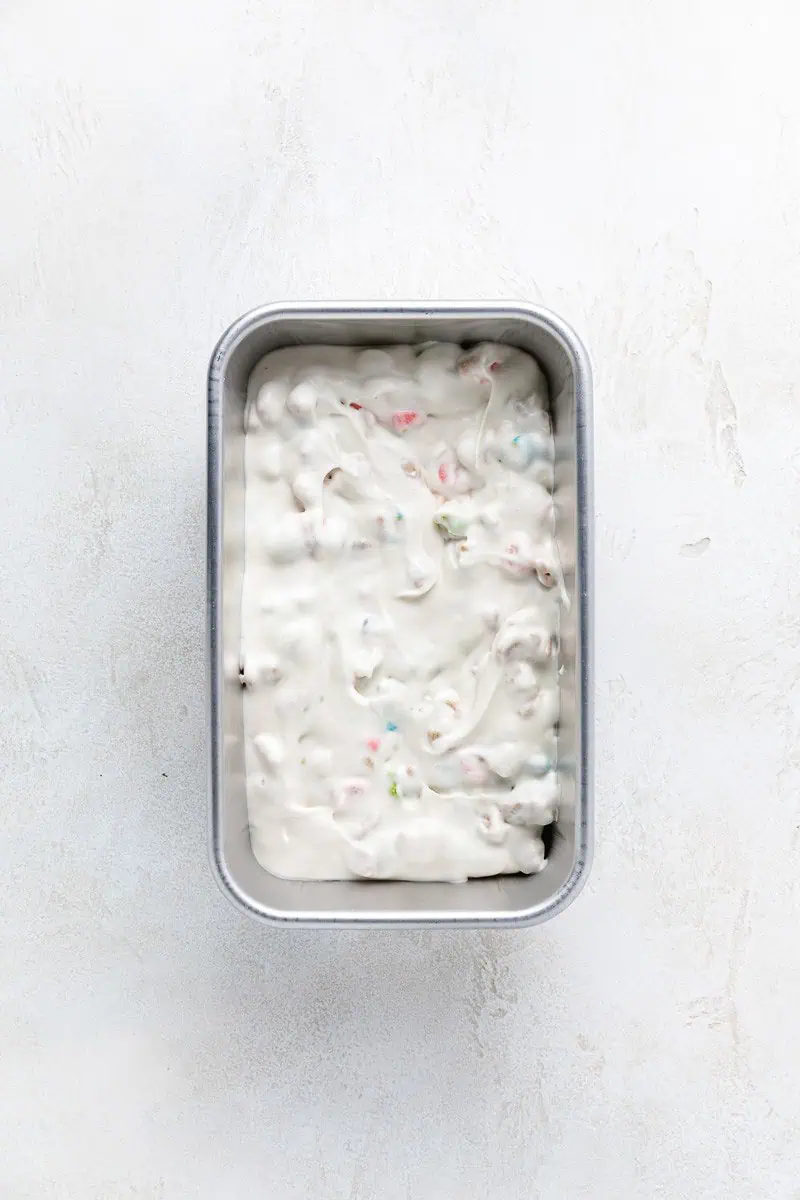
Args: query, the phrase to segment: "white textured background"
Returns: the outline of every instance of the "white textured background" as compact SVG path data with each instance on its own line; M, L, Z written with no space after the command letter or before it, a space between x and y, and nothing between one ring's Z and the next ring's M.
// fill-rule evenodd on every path
M0 474L0 754L3 794L0 965L0 1197L4 1200L476 1200L796 1200L800 1195L800 581L800 340L800 93L795 78L800 19L794 0L226 0L5 0L1 7L2 467ZM215 889L207 864L204 684L204 375L214 339L242 310L272 299L365 297L539 298L570 320L590 344L597 370L597 859L588 888L570 911L542 929L498 935L269 932L240 916Z

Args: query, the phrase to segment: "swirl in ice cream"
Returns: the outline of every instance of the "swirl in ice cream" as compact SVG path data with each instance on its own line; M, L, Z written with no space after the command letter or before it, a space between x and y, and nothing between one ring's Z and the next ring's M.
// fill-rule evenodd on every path
M379 349L320 346L294 347L273 352L260 362L250 378L246 414L246 544L240 673L244 694L248 805L254 850L263 867L283 877L313 880L347 878L453 880L543 868L542 830L557 814L558 624L564 594L554 536L553 449L544 376L532 356L503 344L430 344Z

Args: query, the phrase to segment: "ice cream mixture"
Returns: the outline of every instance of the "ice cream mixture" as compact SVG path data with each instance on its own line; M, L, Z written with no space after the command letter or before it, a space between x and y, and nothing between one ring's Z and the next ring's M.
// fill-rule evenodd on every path
M282 877L310 880L353 878L463 881L470 877L541 870L545 863L542 829L556 818L559 793L556 760L559 610L565 598L554 538L553 449L544 376L532 356L503 344L429 344L379 349L309 346L274 351L260 362L249 380L245 439L246 517L241 660L249 817L254 851L263 867Z

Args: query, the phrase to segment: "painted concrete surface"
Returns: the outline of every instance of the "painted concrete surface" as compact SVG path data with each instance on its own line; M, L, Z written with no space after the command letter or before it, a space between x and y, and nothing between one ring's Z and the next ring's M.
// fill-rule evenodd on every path
M794 59L800 19L789 2L445 0L87 1L9 0L0 15L5 64L0 90L3 165L0 671L2 771L0 1196L9 1200L236 1200L240 1197L412 1200L795 1200L800 1194L800 641L797 279L800 275L800 121ZM214 338L244 309L277 298L418 297L538 298L566 316L588 340L597 368L597 854L592 879L575 906L548 926L518 934L320 934L265 931L238 915L217 891L207 869L203 636L204 372Z

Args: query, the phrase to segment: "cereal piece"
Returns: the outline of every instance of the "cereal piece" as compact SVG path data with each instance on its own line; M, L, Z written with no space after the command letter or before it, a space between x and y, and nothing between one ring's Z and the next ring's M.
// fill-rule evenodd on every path
M523 778L505 795L500 803L500 809L507 824L528 827L540 827L550 824L555 820L560 792L557 775L552 772L540 778Z
M391 422L393 429L400 434L405 433L408 429L422 425L425 421L425 414L417 410L408 410L398 410L392 415Z
M493 805L479 818L478 831L481 837L492 845L502 845L506 840L509 833L508 825L504 821L497 807Z

